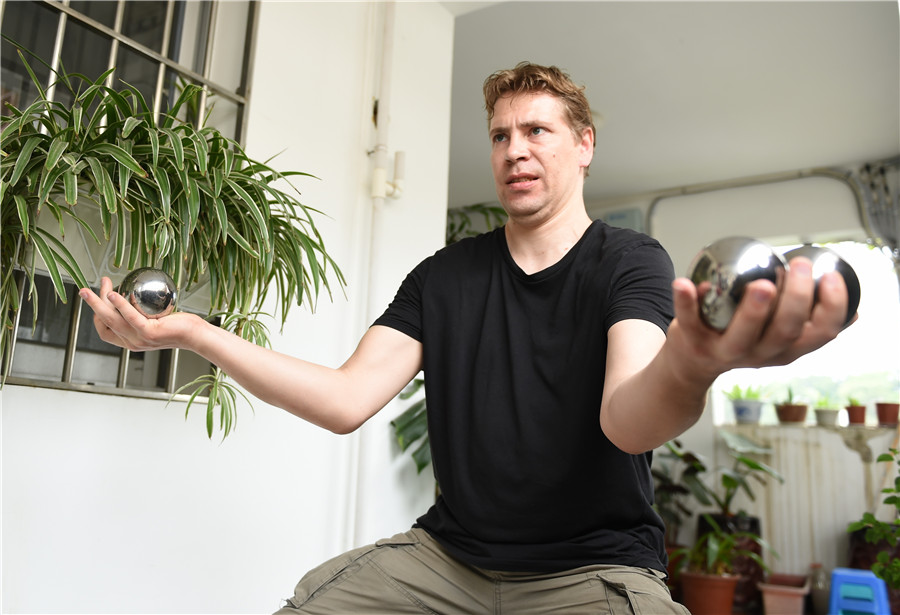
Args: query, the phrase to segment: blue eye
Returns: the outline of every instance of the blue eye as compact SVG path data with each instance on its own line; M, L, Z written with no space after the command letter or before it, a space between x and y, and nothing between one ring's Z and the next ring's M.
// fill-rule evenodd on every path
M538 135L543 133L544 129L541 127L535 127L531 130L533 135Z
M493 135L492 141L496 143L502 142L506 139L506 135L500 133Z

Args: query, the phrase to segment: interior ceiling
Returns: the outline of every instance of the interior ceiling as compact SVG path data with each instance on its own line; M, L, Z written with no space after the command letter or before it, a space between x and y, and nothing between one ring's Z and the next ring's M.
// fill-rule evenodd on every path
M489 164L489 147L481 88L485 76L524 60L560 66L585 87L592 108L603 117L584 197L589 204L680 186L824 166L841 166L900 154L900 22L896 1L710 2L509 1L490 3L445 2L456 15L452 102L449 205L453 207L496 200Z

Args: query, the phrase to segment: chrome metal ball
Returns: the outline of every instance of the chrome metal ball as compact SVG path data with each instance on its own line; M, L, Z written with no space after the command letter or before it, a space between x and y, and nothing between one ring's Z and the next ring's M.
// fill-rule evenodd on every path
M789 261L794 258L800 256L808 258L813 264L812 273L816 284L814 300L818 302L818 287L821 277L826 273L832 271L838 271L844 279L848 294L848 307L844 325L849 324L858 309L861 296L861 286L857 275L852 267L834 251L826 247L809 244L804 245L791 250L784 254L784 258Z
M756 279L766 279L772 282L780 292L786 272L785 259L764 242L746 237L728 237L718 240L703 248L695 257L690 267L688 276L695 285L710 283L700 298L700 317L711 328L721 331L727 328L748 284Z
M128 273L119 286L118 291L139 312L144 316L151 319L161 318L169 314L174 310L177 296L177 291L174 281L165 271L154 268L140 268Z

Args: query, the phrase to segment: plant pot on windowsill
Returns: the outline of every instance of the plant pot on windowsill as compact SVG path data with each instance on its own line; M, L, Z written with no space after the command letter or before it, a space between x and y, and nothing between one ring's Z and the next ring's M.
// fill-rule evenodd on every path
M808 406L804 404L785 403L776 405L775 409L780 423L785 424L801 424L805 423L808 410Z
M866 419L866 406L852 404L846 406L848 417L848 421L850 425L865 425Z
M878 418L879 425L883 427L896 427L898 424L898 415L900 415L900 403L894 402L876 402L876 411Z
M838 408L815 408L816 423L820 426L829 427L833 427L837 425L837 420L839 412Z
M736 399L732 401L735 418L738 424L758 424L760 419L762 407L764 402L760 400L746 399Z

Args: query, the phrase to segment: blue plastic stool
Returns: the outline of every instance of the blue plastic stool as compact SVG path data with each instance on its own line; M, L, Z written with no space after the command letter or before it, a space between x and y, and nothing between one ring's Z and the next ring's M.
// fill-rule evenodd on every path
M832 573L829 608L828 615L891 615L890 607L888 601L886 584L883 579L876 577L873 571L847 568L835 568Z

